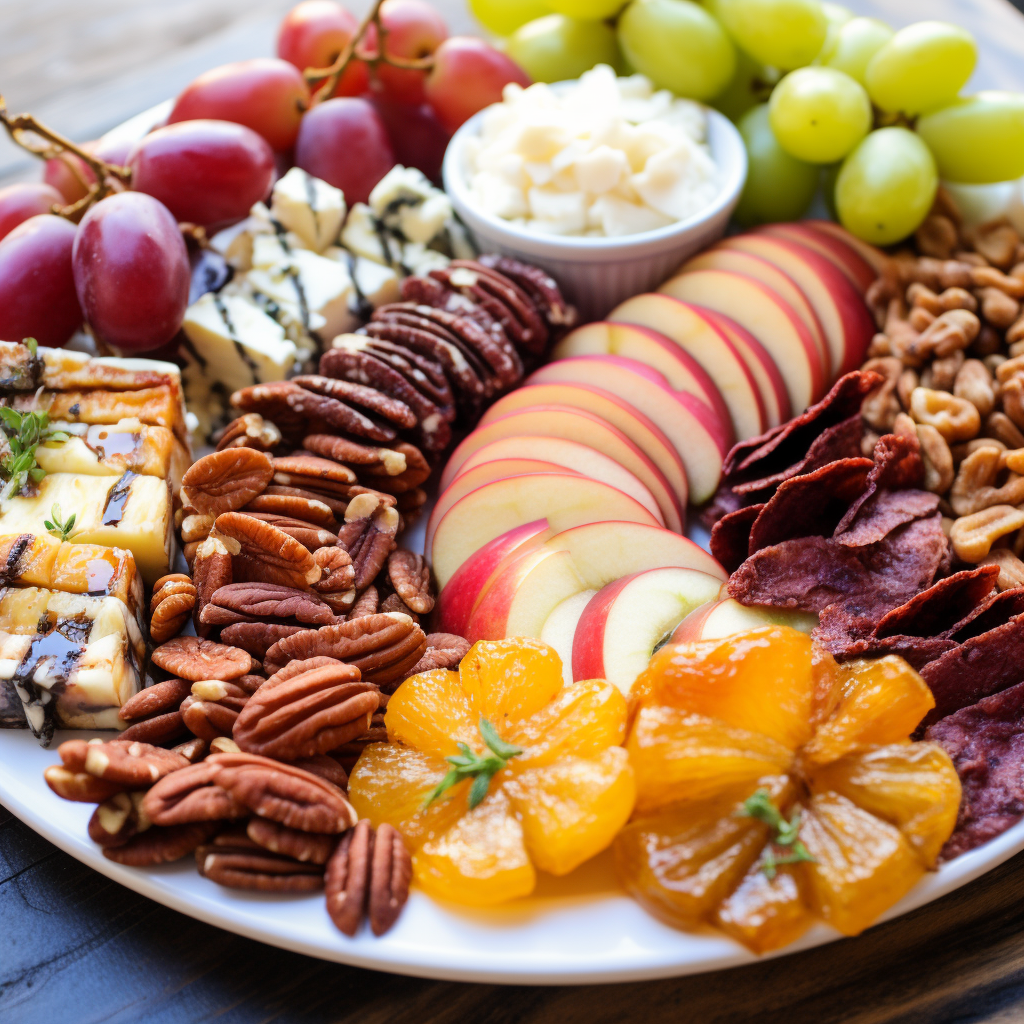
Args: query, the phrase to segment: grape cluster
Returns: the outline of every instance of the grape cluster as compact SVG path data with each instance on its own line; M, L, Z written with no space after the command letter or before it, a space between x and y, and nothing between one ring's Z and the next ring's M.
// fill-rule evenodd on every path
M606 63L622 72L631 67L680 96L709 102L737 122L748 149L750 172L736 216L745 225L800 218L821 185L842 224L865 241L889 245L913 233L931 209L939 180L978 183L1012 180L1024 174L1024 96L999 91L960 96L977 63L977 48L969 31L937 20L915 23L897 32L877 18L857 17L842 5L814 0L559 0L471 0L471 7L487 29L508 36L506 50L534 79L549 82L576 77L595 64Z

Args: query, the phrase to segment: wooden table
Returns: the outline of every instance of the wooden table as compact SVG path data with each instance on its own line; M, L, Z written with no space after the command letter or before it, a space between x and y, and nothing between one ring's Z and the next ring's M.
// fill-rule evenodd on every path
M108 880L59 851L0 807L0 1024L131 1024L290 1022L305 1024L604 1024L642 1020L647 1024L735 1024L755 1020L762 1024L928 1024L1024 1022L1024 854L940 901L854 939L751 967L676 980L586 988L514 988L421 981L325 963L237 937L160 906ZM95 0L87 4L65 0L0 0L0 83L13 110L30 109L77 139L91 138L178 90L201 70L229 60L272 52L274 27L291 0ZM992 17L971 30L994 36L1020 32L1014 49L1024 54L1024 35L995 0L985 0ZM958 0L903 0L906 19L954 15ZM0 182L39 173L14 148L0 143ZM470 26L461 0L434 0L458 31Z

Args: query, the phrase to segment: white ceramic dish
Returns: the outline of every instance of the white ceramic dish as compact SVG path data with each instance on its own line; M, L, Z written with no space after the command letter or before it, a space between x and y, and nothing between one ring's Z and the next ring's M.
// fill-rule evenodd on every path
M469 228L482 251L502 253L540 266L558 280L562 289L579 310L583 322L599 319L630 296L655 289L688 257L722 237L746 179L747 159L743 141L734 125L717 111L708 108L708 142L720 175L720 190L714 202L695 216L652 232L613 238L582 238L539 235L479 209L470 193L465 174L465 142L479 133L482 113L471 118L454 134L444 158L443 175L445 188L458 215Z

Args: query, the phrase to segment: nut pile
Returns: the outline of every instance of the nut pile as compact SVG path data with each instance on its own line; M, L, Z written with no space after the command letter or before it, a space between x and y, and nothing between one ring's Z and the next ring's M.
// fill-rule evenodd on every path
M175 861L194 853L200 874L224 886L253 891L299 893L325 890L328 914L341 931L353 937L364 918L379 936L395 923L407 899L412 859L400 836L386 824L375 831L367 820L359 821L343 790L348 780L343 767L330 757L316 753L289 764L240 750L232 741L193 739L170 750L124 737L110 741L71 739L57 749L62 762L43 773L53 792L66 799L97 804L87 830L109 860L132 867L146 867ZM323 695L336 688L326 678L350 685L352 673L340 666L271 678L264 685L275 694L267 705L288 705L298 691ZM277 735L277 748L296 750L303 743L288 745L285 734ZM311 676L319 677L319 686L308 682ZM324 745L305 743L310 750Z
M1005 219L973 228L965 226L951 198L941 189L933 211L915 235L915 251L896 252L866 295L880 329L873 341L864 368L880 373L886 381L863 402L862 415L870 429L863 441L867 455L881 434L892 433L918 438L925 467L924 488L939 495L944 524L957 559L962 563L998 565L1000 590L1024 585L1024 513L1018 507L1024 504L1024 239Z

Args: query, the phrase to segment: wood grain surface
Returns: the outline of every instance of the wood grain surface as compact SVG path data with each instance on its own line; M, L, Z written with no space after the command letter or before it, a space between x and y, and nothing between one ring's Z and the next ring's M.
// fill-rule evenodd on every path
M0 1024L173 1024L208 1021L224 1024L604 1024L635 1020L650 1024L925 1024L1009 1024L1024 1021L1024 854L944 899L859 937L751 967L668 981L573 988L502 987L421 981L321 962L229 934L158 905L108 880L58 850L0 807ZM274 27L291 0L31 0L0 0L0 84L13 110L30 109L79 140L91 138L180 89L200 71L226 61L272 52ZM16 149L0 139L0 182L39 173ZM995 0L982 0L992 20L970 28L997 35L1016 28ZM934 16L955 0L904 0L905 19ZM470 25L463 0L434 0L457 31ZM1024 24L1008 49L1024 53Z

